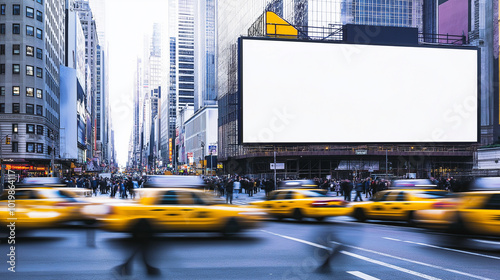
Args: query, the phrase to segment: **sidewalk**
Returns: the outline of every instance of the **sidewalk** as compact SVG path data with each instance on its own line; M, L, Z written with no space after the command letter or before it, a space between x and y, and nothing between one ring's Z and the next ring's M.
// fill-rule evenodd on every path
M253 201L257 201L266 200L265 191L261 190L259 192L250 197L249 195L244 193L240 193L238 198L237 199L235 194L233 194L233 204L236 205L246 205Z

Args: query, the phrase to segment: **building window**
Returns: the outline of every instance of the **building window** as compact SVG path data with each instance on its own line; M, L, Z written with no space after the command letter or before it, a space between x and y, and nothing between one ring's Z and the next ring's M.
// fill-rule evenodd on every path
M43 53L42 49L37 48L36 51L36 57L39 59L43 59Z
M6 93L5 89L5 86L0 86L0 96L5 96L5 91Z
M35 150L35 143L26 143L26 152L29 153L33 153L35 152L34 148Z
M19 96L20 94L20 87L18 86L13 86L12 88L12 92L13 96Z
M39 105L36 105L36 115L42 116L43 114L43 106Z
M5 64L0 64L0 74L5 74Z
M27 124L26 127L26 133L34 134L35 132L35 125L33 124Z
M14 44L13 47L13 55L19 55L20 53L20 45L18 44Z
M19 114L20 112L20 103L13 103L12 106L12 113Z
M33 57L34 55L34 47L32 46L26 46L26 55L29 56Z
M34 27L32 26L27 25L26 28L26 35L29 36L34 36Z
M26 114L34 115L34 105L32 104L26 104Z
M0 55L5 55L5 44L0 44Z
M43 153L43 144L39 143L37 143L36 146L36 152L39 153Z
M26 75L31 76L35 75L34 74L34 67L29 65L27 65L26 68Z
M6 6L5 4L1 4L0 7L0 15L5 15L6 13Z
M19 4L14 4L13 7L13 15L20 15L21 11L20 13L21 9Z
M18 151L18 142L12 142L12 152L17 153Z
M12 30L13 34L20 34L20 24L14 24L12 25L13 31Z
M36 31L36 36L38 39L42 39L43 38L42 35L42 30L37 28Z
M36 19L41 22L43 21L42 12L38 10L36 12Z
M26 7L26 17L33 18L34 18L34 9L30 7Z
M26 96L30 97L34 97L34 88L30 87L26 87Z
M36 89L36 97L42 99L43 97L43 91L40 89Z
M0 103L0 113L5 113L5 103Z
M36 0L37 3L42 4L43 4L43 1L41 0Z
M0 24L0 34L5 34L5 24Z
M12 124L12 133L18 133L18 124Z
M36 76L39 78L43 78L43 70L42 68L38 68L37 66L36 71Z
M20 74L20 65L18 64L13 64L13 74Z
M44 127L40 125L37 125L37 133L35 134L39 135L43 135Z

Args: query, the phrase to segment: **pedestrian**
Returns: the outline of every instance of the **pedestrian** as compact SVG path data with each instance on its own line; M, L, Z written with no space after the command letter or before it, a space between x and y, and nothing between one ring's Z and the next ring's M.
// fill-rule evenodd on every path
M241 188L241 184L238 177L237 179L236 177L236 179L233 184L233 191L236 195L235 199L236 198L239 198L239 193Z
M346 180L345 179L341 185L342 191L344 195L344 200L347 201L351 201L351 194L353 189L353 185L351 181L347 179Z
M226 203L232 204L233 196L234 184L232 179L229 179L225 187L226 197Z
M356 195L354 199L355 202L356 200L357 202L358 196L360 201L364 201L362 199L362 195L361 195L364 189L364 182L359 180L358 181L356 184L355 191L356 191Z

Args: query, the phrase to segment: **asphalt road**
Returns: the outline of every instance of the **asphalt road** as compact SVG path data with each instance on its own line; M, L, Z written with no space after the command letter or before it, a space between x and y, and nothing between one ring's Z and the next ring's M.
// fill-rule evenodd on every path
M147 252L150 262L161 270L161 276L148 276L142 260L142 250L137 251L130 276L122 277L113 272L112 268L124 262L132 253L134 245L128 242L128 236L124 234L78 228L34 231L21 236L16 236L15 253L15 273L8 270L11 264L7 263L10 246L3 239L0 245L0 279L194 279L372 279L500 279L499 269L500 261L500 242L489 243L479 240L470 240L458 247L449 247L450 236L432 234L420 229L384 223L361 223L351 222L350 218L333 218L321 223L310 221L301 222L287 221L280 222L274 221L266 222L262 228L248 231L238 237L226 239L214 234L167 234L159 236L151 241L153 250ZM317 269L326 261L329 252L335 252L327 263L327 269Z

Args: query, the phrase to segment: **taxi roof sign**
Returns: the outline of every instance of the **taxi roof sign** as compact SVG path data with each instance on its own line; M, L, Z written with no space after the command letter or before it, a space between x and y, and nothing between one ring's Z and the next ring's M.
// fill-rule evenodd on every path
M481 177L481 178L474 179L476 180L471 184L470 190L473 191L495 191L499 190L500 192L500 177Z
M58 187L65 186L65 185L61 180L60 178L56 177L25 177L19 185L26 186L40 187L45 186L43 187L49 186Z
M279 184L278 188L281 189L303 188L318 188L318 185L312 180L287 180L285 181L281 181Z
M429 179L410 179L406 180L396 180L392 182L390 189L436 189L437 185L433 184Z
M183 188L192 188L204 186L205 184L204 180L199 176L194 176L172 175L156 175L148 177L148 181L146 182L144 187L149 188L151 187L156 188L168 187Z

